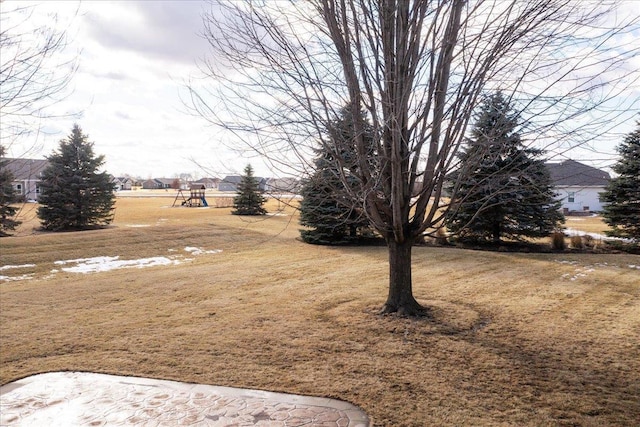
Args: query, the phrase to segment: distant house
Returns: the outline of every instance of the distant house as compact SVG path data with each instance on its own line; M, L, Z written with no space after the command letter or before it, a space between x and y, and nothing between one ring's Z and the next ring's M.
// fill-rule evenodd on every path
M606 172L590 166L571 160L566 160L560 163L546 163L550 173L551 179L559 198L562 202L562 207L565 213L578 212L598 212L603 209L603 205L600 199L600 193L604 192L610 179L610 175Z
M233 192L237 192L237 185L241 182L242 178L241 176L234 175L232 176L227 176L219 183L218 188L219 191ZM258 186L261 191L266 191L267 179L260 177L254 177L258 182Z
M207 189L218 189L219 184L221 179L217 178L202 178L200 179L192 182L192 185L203 185Z
M300 190L300 180L293 178L268 178L266 184L266 191L273 193L285 193L298 194Z
M27 200L38 200L40 189L39 183L41 179L41 175L43 171L49 164L47 160L35 159L13 158L3 158L3 167L7 168L13 177L12 182L12 186L18 195Z
M173 188L178 180L178 186L182 185L181 184L179 178L155 178L147 180L142 182L142 189L169 189Z
M118 191L122 191L131 190L134 183L132 179L127 177L112 177L112 183L115 184L115 190Z

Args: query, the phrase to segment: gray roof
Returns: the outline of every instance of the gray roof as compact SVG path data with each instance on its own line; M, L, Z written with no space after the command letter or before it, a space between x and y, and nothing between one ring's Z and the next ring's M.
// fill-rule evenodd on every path
M215 183L220 182L220 179L218 178L202 178L192 182L195 183Z
M553 185L558 186L607 186L610 179L609 173L598 169L578 162L573 160L566 160L560 163L548 163L546 164L549 171Z
M27 180L39 180L42 172L49 164L48 160L36 159L12 158L1 158L3 168L7 168L12 175L14 180L18 181Z
M229 175L224 178L221 182L222 183L237 184L241 182L242 180L242 176L234 175ZM253 178L257 181L255 182L261 183L266 182L266 179L261 177L255 177Z
M223 183L237 184L241 182L241 176L234 175L232 176L227 176L220 182Z

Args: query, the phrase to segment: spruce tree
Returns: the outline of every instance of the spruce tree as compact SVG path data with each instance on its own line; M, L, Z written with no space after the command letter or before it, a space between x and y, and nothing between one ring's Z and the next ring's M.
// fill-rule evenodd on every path
M82 129L75 123L69 136L65 139L61 140L59 150L48 157L49 165L42 173L41 190L39 201L41 205L38 210L38 215L42 223L42 229L53 231L86 229L109 224L112 219L115 200L114 190L115 186L106 172L98 172L99 168L104 165L104 155L96 156L93 151L94 144L88 141L88 136L82 133Z
M268 212L262 207L266 201L259 187L259 182L253 175L253 170L251 165L247 165L244 170L244 174L241 178L241 180L237 187L237 194L234 200L234 209L231 214L240 215L264 215Z
M21 223L14 218L17 212L17 208L12 205L18 201L18 195L12 185L13 177L10 171L6 166L8 161L4 158L5 152L4 147L0 145L0 237L8 235L8 231L14 230Z
M617 177L612 178L605 192L601 195L605 205L602 213L604 221L614 229L606 233L612 236L629 238L640 242L640 120L635 130L628 134L617 148L620 158L613 167L613 171L617 173Z
M300 230L301 237L305 242L315 244L334 245L350 243L372 234L371 227L358 202L357 187L357 179L354 175L358 168L353 140L354 127L350 104L340 110L338 118L332 122L327 130L331 143L317 150L317 156L314 162L314 173L303 182L301 193L303 199L300 204L300 224L309 228ZM373 151L373 140L371 128L369 124L366 128L369 149ZM354 183L347 189L341 179L342 173L348 182ZM366 116L362 111L360 119L366 124ZM372 161L375 157L369 156Z
M460 166L452 175L452 208L444 219L449 230L465 239L498 243L503 238L518 240L528 237L543 237L555 230L565 221L559 209L561 205L555 197L549 173L541 157L544 151L525 147L521 140L517 115L501 93L497 92L486 100L480 107L471 135L460 155Z

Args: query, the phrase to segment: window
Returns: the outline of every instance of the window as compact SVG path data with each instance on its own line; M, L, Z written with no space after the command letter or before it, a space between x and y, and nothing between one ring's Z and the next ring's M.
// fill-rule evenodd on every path
M17 192L18 191L21 195L22 193L22 184L16 184L15 188Z
M574 203L575 201L575 192L569 192L568 195L568 202L570 203Z

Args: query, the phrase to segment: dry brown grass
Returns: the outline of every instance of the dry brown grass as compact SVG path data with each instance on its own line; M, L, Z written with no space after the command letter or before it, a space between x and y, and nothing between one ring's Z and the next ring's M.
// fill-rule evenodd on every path
M566 216L565 227L591 233L604 234L605 231L610 229L600 216Z
M4 383L39 372L63 370L90 371L281 391L345 399L365 409L376 426L468 425L584 425L634 425L640 417L640 269L640 256L621 254L532 254L481 252L449 248L418 247L414 249L414 291L418 300L432 308L432 319L416 320L377 315L386 295L387 268L385 247L335 248L306 245L296 240L298 227L296 217L284 216L248 220L229 214L229 209L168 208L173 199L119 199L113 228L79 233L36 234L2 239L2 265L37 264L18 273L33 273L33 280L0 283L0 381ZM50 273L56 260L108 255L129 259L173 254L187 246L224 250L216 254L201 255L182 265L122 270L94 274Z

